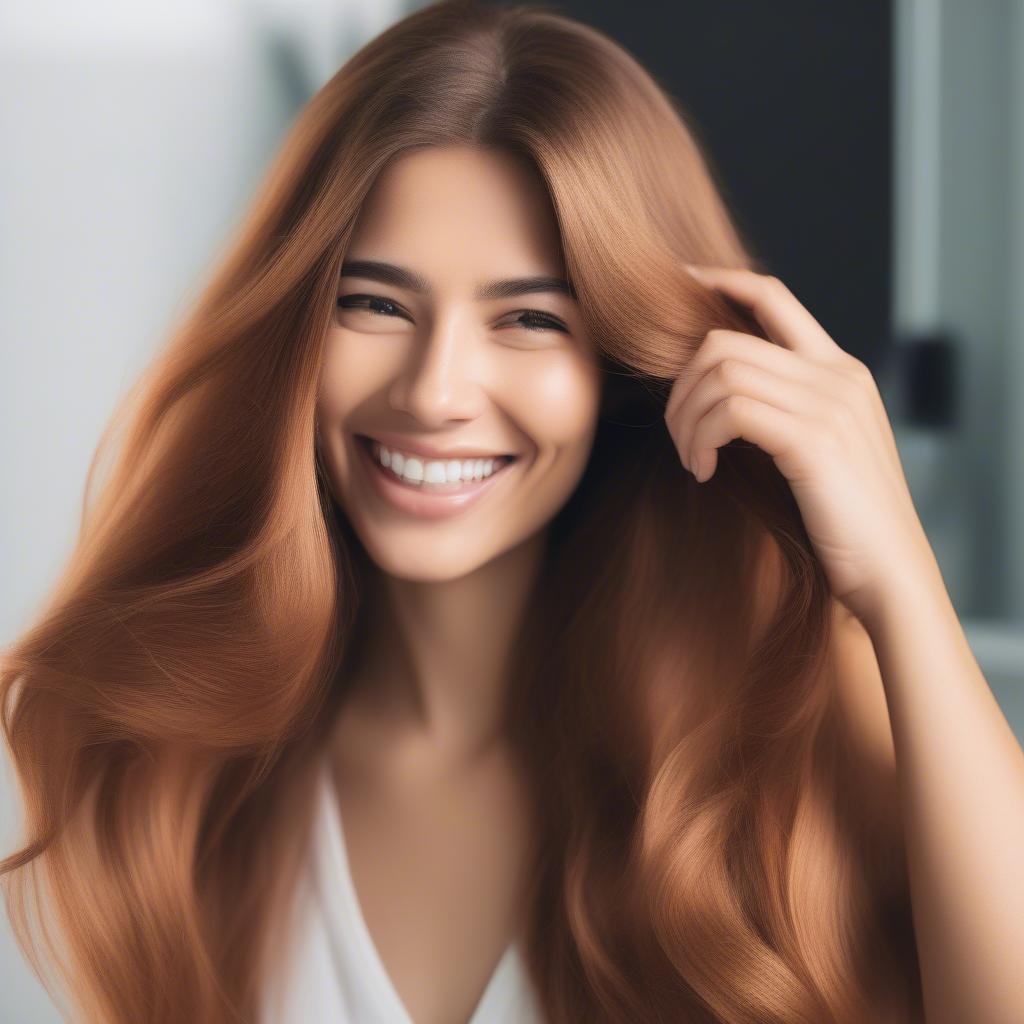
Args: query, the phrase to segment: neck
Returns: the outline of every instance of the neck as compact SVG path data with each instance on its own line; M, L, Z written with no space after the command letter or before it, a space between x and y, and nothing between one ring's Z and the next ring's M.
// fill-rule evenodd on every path
M372 577L366 599L366 631L362 654L354 670L349 698L393 736L457 757L472 756L501 744L510 652L544 551L546 536L543 531L464 577L448 581L426 582L404 580L377 571Z

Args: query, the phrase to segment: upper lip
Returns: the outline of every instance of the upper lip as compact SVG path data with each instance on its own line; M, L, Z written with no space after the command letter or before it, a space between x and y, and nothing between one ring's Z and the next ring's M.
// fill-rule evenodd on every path
M373 435L359 435L373 441L377 441L387 447L436 459L477 458L491 458L513 454L503 451L483 450L479 447L466 444L460 444L443 447L407 438L397 434L378 433Z

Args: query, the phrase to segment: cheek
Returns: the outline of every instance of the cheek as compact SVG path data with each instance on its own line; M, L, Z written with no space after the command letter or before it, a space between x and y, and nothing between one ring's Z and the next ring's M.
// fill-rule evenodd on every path
M318 398L318 414L322 423L336 426L341 423L369 396L380 387L388 369L370 345L356 343L341 331L335 330L327 338L320 375Z
M522 382L520 393L523 410L522 423L539 449L550 448L588 448L596 423L600 400L598 370L580 359L566 358L553 361L547 366L534 368L527 381Z
M346 425L355 411L364 403L379 385L380 370L379 361L367 358L368 346L347 343L342 331L332 331L327 339L319 378L316 415L318 444L330 478L330 487L339 501L343 501L350 472L350 455L345 443Z

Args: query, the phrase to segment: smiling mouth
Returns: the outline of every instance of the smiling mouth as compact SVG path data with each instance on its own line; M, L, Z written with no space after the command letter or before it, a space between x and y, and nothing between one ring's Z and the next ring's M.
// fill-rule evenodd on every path
M367 453L375 469L393 484L421 494L453 495L470 494L488 485L517 461L518 456L508 455L468 458L430 458L394 452L368 436L356 434L355 439Z

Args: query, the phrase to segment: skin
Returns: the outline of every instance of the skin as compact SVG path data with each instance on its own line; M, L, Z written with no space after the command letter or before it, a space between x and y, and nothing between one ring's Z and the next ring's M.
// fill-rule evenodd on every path
M482 301L473 294L485 282L542 275L565 279L557 222L543 183L524 158L499 152L447 146L402 154L383 171L364 203L345 260L395 263L426 280L430 294L342 271L337 296L377 295L392 305L346 302L337 308L326 344L318 402L318 441L332 490L378 569L367 592L367 642L333 735L331 754L352 873L369 930L398 994L417 1023L467 1019L517 927L522 867L532 830L520 776L497 730L510 643L543 553L546 527L577 486L592 448L601 399L600 371L574 297L551 290ZM449 518L427 519L393 509L374 491L354 435L392 433L442 447L463 443L482 453L517 454L517 460L481 501ZM524 309L542 314L523 322Z

